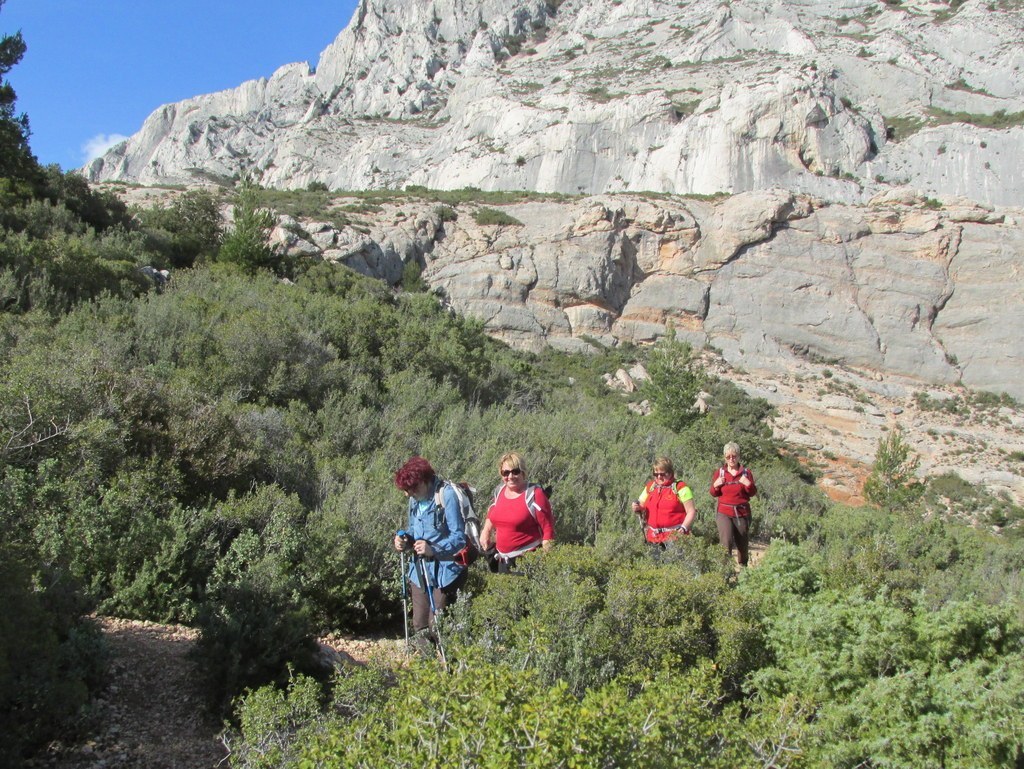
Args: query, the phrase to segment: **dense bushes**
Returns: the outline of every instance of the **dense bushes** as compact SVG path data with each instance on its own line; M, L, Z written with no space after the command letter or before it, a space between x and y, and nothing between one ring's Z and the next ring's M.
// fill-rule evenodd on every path
M490 577L485 587L457 611L453 637L468 645L466 658L534 668L546 683L563 680L577 695L622 675L641 675L656 669L683 671L704 660L715 661L724 680L734 687L756 666L761 644L757 607L747 603L745 595L728 589L724 554L693 538L674 544L653 563L646 551L615 537L598 547L563 547L542 557L522 559L522 578Z
M692 766L732 768L753 763L753 752L741 733L738 708L720 705L719 680L709 665L700 666L679 677L654 674L647 680L622 680L589 690L582 698L574 697L564 683L545 684L531 671L484 663L447 676L431 665L419 665L406 672L376 710L351 720L329 719L304 735L294 765L352 767L393 766L510 767L631 767Z
M0 594L3 610L0 614L0 731L5 737L0 743L0 765L18 765L22 751L37 747L59 730L68 730L68 724L87 703L90 690L99 683L104 662L97 628L81 617L86 606L66 576L52 570L38 573L33 559L27 558L8 542L0 542Z
M389 477L411 453L428 455L442 473L481 487L483 508L496 480L494 462L510 447L524 452L532 477L553 489L560 541L593 542L600 531L617 532L636 524L627 510L656 454L676 456L682 474L703 487L728 429L728 410L675 434L635 415L588 383L575 386L488 340L480 325L445 313L429 294L396 295L342 268L323 265L299 275L294 286L220 267L182 272L167 289L130 300L110 297L75 306L54 324L21 323L0 366L0 423L12 433L29 422L55 428L51 438L6 453L0 479L20 500L10 518L28 546L77 577L102 611L149 619L206 622L211 636L267 622L266 644L280 640L268 614L249 615L248 590L302 617L308 631L389 626L397 616L396 562L387 542L400 523L402 505ZM259 677L240 671L217 680L230 694ZM211 669L228 670L229 644L210 645ZM279 675L289 654L258 668ZM779 485L803 484L780 469ZM279 517L295 539L280 540ZM240 577L224 583L225 568Z
M958 565L963 586L939 599L933 592L836 581L847 576L841 542L862 539L863 531L841 534L839 514L824 538L800 544L777 542L759 564L736 579L692 537L663 551L649 551L624 535L601 537L596 546L563 547L522 560L522 576L474 575L469 598L457 605L443 625L453 670L448 675L430 661L399 672L394 682L371 669L354 674L364 685L355 688L347 677L334 681L333 696L305 681L285 695L262 689L240 702L239 766L262 766L260 746L274 746L273 756L283 766L453 765L458 766L620 766L997 767L1018 765L1024 756L1024 638L1019 599L990 603L971 594L974 584L991 566L970 557ZM903 526L910 541L942 534L930 525L875 511L876 521L885 532ZM902 556L921 586L933 582L936 568L932 546ZM995 551L1002 579L1013 580L1017 552ZM968 530L953 530L966 549L986 539Z
M427 293L401 294L331 264L297 266L287 284L243 258L205 265L221 246L209 216L213 200L184 197L178 207L141 217L145 233L111 224L97 234L69 206L49 204L20 212L25 229L2 233L0 290L11 292L0 316L0 513L14 559L3 561L10 600L42 660L31 685L54 693L31 726L13 699L0 707L34 741L79 705L94 674L73 662L92 642L76 619L87 606L129 617L187 622L201 627L200 660L218 709L245 692L237 757L250 764L429 762L431 755L491 765L879 765L999 765L1020 752L1022 545L903 511L891 494L887 510L850 510L829 504L796 468L777 457L766 425L771 407L703 374L672 337L651 349L597 350L589 357L519 355L487 339L480 324L450 315ZM424 663L407 672L341 676L324 691L300 673L317 672L314 633L399 627L398 560L389 543L406 507L390 476L411 453L427 455L443 475L474 484L483 511L497 482L495 463L510 448L524 454L530 478L551 488L560 544L554 551L521 560L523 575L501 578L477 571L444 628L456 666L451 677ZM715 541L712 501L705 491L725 441L738 439L759 480L753 511L760 536L776 540L761 565L739 577ZM699 513L694 536L657 551L646 546L628 507L659 455L668 455L694 489ZM646 390L659 418L639 418L601 383L601 374L644 358L655 376ZM158 293L135 281L135 267L153 255L184 268ZM691 409L698 388L709 393L709 414ZM970 710L981 714L977 727L954 728ZM0 645L13 655L12 628L5 625ZM12 679L9 692L27 691L27 682ZM197 240L188 241L186 221L195 221Z

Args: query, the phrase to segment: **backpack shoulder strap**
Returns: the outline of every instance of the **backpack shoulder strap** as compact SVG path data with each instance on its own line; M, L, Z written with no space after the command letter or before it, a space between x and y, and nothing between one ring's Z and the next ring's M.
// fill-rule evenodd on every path
M450 484L447 480L439 479L439 484L434 496L435 508L435 527L440 528L440 523L446 520L443 495L445 487Z
M528 484L526 491L526 504L529 511L534 519L537 521L538 513L541 509L540 505L536 500L536 490L541 487L536 484Z
M530 483L524 492L526 505L532 517L536 520L538 513L542 508L536 500L536 490L541 487L537 484ZM503 483L496 486L493 495L492 506L497 503L500 494L505 485Z

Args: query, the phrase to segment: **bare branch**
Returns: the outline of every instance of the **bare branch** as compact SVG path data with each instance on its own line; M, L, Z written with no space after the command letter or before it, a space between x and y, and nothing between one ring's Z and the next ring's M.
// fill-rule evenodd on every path
M52 417L48 423L39 425L32 411L30 399L26 396L22 399L25 407L27 421L21 428L12 428L5 424L0 424L0 435L7 432L7 437L0 452L0 456L6 456L21 451L30 450L53 439L67 434L70 429L70 414L61 423Z

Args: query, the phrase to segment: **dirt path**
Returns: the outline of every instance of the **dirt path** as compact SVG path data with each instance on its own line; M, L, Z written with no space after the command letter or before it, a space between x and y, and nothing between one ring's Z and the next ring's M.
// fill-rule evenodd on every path
M195 643L197 632L186 627L104 618L99 618L110 653L110 683L97 702L88 735L76 743L53 743L26 766L59 769L211 769L220 765L226 753L218 738L222 726L206 714L193 663L187 655Z
M189 655L198 637L198 631L189 627L101 617L97 618L110 654L109 683L94 705L84 736L76 741L53 742L24 765L36 769L227 769L227 751L219 737L224 725L208 715L204 707L205 698L195 666ZM381 654L395 658L403 657L402 640L384 637L355 639L334 635L320 640L325 653L332 653L338 663L362 663Z

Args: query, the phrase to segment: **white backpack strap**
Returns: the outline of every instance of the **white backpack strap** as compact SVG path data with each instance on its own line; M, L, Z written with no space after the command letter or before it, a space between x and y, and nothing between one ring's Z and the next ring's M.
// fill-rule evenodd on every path
M529 484L525 492L525 500L528 510L533 518L537 520L538 513L541 507L537 501L535 491L539 486L535 484ZM492 507L496 504L505 485L503 483L496 486L493 496Z
M526 506L536 522L541 507L538 502L537 504L535 491L539 487L535 484L529 484L526 491Z

